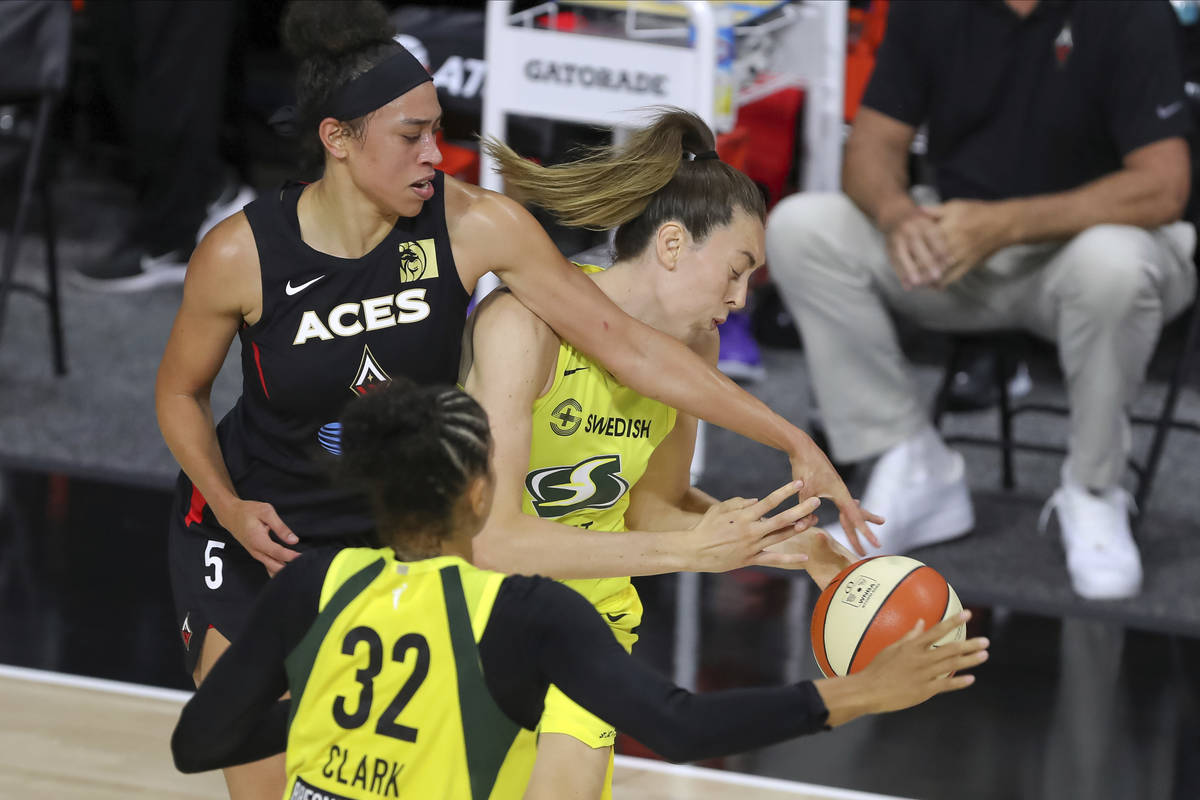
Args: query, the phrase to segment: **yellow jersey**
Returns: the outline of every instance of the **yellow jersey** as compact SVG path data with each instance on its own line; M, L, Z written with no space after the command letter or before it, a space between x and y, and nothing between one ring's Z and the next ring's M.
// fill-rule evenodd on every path
M560 342L552 387L533 403L530 458L522 504L525 513L600 533L625 530L624 516L629 504L629 491L644 474L651 456L675 425L676 410L620 384L605 368L565 342ZM563 580L595 604L631 585L628 576L598 579ZM598 266L578 265L587 273L602 271Z
M461 558L449 556L401 563L391 549L344 549L332 562L323 583L319 614L306 636L285 660L292 699L286 760L287 780L285 797L373 800L381 798L446 798L476 800L522 797L536 755L530 737L517 738L519 727L498 708L485 686L477 649L504 575L475 568Z

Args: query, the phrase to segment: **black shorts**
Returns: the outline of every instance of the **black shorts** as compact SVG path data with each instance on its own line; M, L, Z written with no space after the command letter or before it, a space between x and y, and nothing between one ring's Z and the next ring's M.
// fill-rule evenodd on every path
M208 628L214 628L230 641L239 633L259 592L270 578L265 566L253 558L232 535L217 522L212 511L197 493L197 500L193 505L193 488L189 479L181 474L177 482L169 523L168 560L178 628L184 650L188 675L193 674Z
M265 566L251 556L233 536L217 522L214 513L182 472L177 481L169 522L168 543L168 563L180 640L185 652L185 663L188 674L193 675L207 630L212 628L231 641L240 634L258 594L270 578ZM359 546L367 543L357 540L325 540L315 544L303 542L288 547L300 551L329 547Z

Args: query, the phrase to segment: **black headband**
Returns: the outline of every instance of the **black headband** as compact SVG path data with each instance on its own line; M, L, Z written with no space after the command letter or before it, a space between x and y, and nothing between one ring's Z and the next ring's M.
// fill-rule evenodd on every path
M397 53L334 90L322 108L320 118L331 117L340 120L352 120L378 109L423 83L432 79L429 73L419 61L405 49L400 49Z
M719 155L714 149L694 154L690 153L687 153L692 161L699 160L719 160Z

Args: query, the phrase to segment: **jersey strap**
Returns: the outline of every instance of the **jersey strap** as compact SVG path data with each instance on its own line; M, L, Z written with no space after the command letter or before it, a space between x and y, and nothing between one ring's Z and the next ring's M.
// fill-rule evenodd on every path
M324 606L305 636L285 660L286 671L289 678L289 688L291 699L288 724L289 730L301 703L301 698L321 645L332 624L346 607L380 575L386 563L381 556L358 571L342 584Z
M461 577L457 566L447 566L440 570L446 606L450 637L457 669L459 700L472 796L476 800L486 800L490 795L502 765L518 732L518 725L502 713L489 693L484 680Z

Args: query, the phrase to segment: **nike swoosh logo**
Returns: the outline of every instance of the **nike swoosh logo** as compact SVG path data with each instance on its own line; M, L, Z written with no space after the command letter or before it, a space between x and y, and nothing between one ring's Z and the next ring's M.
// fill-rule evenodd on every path
M315 283L323 279L326 276L322 275L313 279L298 286L293 286L290 280L286 283L285 290L286 294L290 296L297 294Z
M1160 119L1166 119L1172 116L1180 110L1183 105L1182 101L1177 101L1166 106L1158 106L1156 109L1157 114Z
M574 368L570 369L564 371L563 376L568 376L577 372L589 369L586 365L585 367Z
M615 623L622 619L623 617L627 616L627 613L621 613L617 614L605 613L605 615L611 623Z

